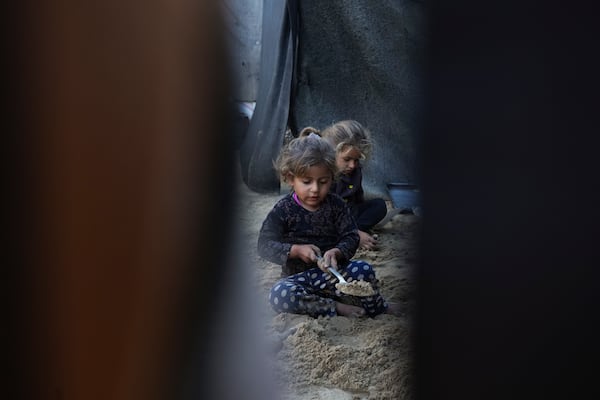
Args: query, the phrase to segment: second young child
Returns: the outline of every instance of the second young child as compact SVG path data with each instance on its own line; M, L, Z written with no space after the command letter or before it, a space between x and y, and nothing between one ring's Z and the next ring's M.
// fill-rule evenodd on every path
M333 184L331 190L345 200L358 226L360 238L359 246L368 249L374 249L377 244L376 238L370 234L370 230L386 216L387 208L385 201L380 198L365 199L362 183L362 168L361 161L365 160L370 156L372 148L372 141L370 131L355 120L342 120L327 127L319 134L330 143L336 151L336 164L339 171L339 176Z

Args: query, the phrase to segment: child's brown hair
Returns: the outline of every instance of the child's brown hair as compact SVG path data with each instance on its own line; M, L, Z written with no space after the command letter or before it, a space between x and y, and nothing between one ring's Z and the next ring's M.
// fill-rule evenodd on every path
M354 120L343 120L328 126L319 134L330 143L338 153L345 150L349 147L353 147L359 151L362 159L366 159L371 156L372 148L372 141L370 131L358 122Z
M297 138L291 140L281 151L274 163L274 166L285 183L289 178L294 176L301 177L306 171L310 167L321 164L325 166L331 172L333 177L337 175L336 156L335 151L328 141L324 140L317 129L312 127L307 127L302 130Z

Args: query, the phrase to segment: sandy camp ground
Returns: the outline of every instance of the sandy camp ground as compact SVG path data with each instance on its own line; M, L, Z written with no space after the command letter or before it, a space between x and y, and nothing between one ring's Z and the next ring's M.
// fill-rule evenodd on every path
M410 337L411 305L414 301L414 280L412 276L417 262L417 237L420 217L410 214L397 214L373 231L379 235L379 248L375 251L359 250L353 258L365 260L373 265L384 297L403 306L404 316L380 315L374 318L357 318L338 317L314 319L308 316L289 314L276 314L270 307L267 301L270 288L279 279L281 267L261 259L256 250L259 229L266 215L281 196L276 194L267 195L252 192L241 182L237 185L238 211L237 221L240 225L241 256L252 269L252 278L264 324L264 333L269 343L267 350L270 354L276 381L279 385L279 397L283 399L315 399L338 400L379 399L408 399L412 397L412 367ZM388 201L388 210L393 208Z

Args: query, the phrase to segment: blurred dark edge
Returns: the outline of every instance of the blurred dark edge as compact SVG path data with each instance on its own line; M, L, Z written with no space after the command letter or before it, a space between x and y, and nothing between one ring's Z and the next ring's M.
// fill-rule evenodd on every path
M562 2L506 1L429 2L429 37L425 126L421 152L424 219L418 280L419 294L415 336L417 399L496 399L599 398L596 373L600 358L599 268L600 202L597 155L600 142L598 123L599 64L597 48L600 30L593 2L570 4Z
M24 178L22 152L24 138L19 134L22 123L19 111L22 106L22 93L19 89L20 53L21 49L17 40L19 29L19 20L15 21L14 16L19 15L17 10L3 3L1 15L2 45L3 55L2 72L2 138L1 175L3 201L0 226L2 227L2 259L0 263L2 270L2 285L0 290L2 307L2 350L4 365L2 372L2 386L5 390L6 398L24 399L26 385L26 376L28 369L23 357L26 344L22 336L25 332L21 324L22 318L20 314L23 305L18 302L18 294L22 292L25 267L23 233L23 225L19 220L22 210L23 195L20 180Z
M102 5L64 1L54 4L20 2L3 7L3 101L2 179L4 189L4 207L2 212L3 242L3 364L8 368L3 377L3 399L43 399L96 398L112 393L116 398L149 398L140 396L145 393L153 398L180 398L185 368L199 360L191 360L188 348L212 345L205 339L206 327L215 317L211 305L212 296L222 291L219 278L229 266L221 262L223 252L230 251L234 138L229 136L232 120L227 102L230 88L226 52L219 29L218 2L202 3L201 7L190 3L168 6L169 2L105 2ZM140 109L125 110L117 117L117 105L110 105L108 110L86 111L84 115L72 115L75 123L107 125L120 123L141 128L145 125L136 119L144 114L148 121L172 123L172 127L195 130L199 141L190 140L200 147L185 150L180 164L170 164L168 150L153 147L151 134L146 144L143 131L129 131L126 139L117 131L106 130L106 141L98 151L113 152L114 164L94 164L96 155L82 159L81 169L106 172L108 182L99 182L110 189L123 190L122 196L133 203L136 199L144 202L143 188L152 190L152 181L163 179L171 173L173 180L202 179L180 193L189 196L184 202L198 202L202 210L179 210L172 204L161 211L193 217L179 232L193 248L185 248L186 243L164 244L166 254L181 246L183 253L173 260L174 275L186 271L184 276L169 277L164 273L166 287L170 284L183 290L174 293L161 293L166 308L156 311L157 318L174 322L173 326L159 327L169 332L155 335L165 348L156 348L156 353L167 353L164 359L170 361L160 369L155 368L153 356L150 352L128 365L99 363L109 360L126 360L136 349L122 347L130 337L126 327L118 328L119 318L146 318L149 312L143 302L128 295L125 281L136 285L135 277L142 265L110 264L102 272L101 263L91 259L90 265L81 265L81 271L69 276L58 275L69 269L58 260L39 259L50 242L65 245L70 238L47 235L62 228L45 225L37 217L54 208L66 210L70 201L74 207L97 209L92 198L90 204L81 204L82 196L94 191L80 182L58 182L60 187L74 188L74 192L56 194L64 200L64 205L48 204L45 198L36 198L46 183L39 180L41 175L55 178L65 171L52 164L43 166L46 160L60 160L61 149L40 148L40 143L66 144L74 149L81 143L89 150L98 138L70 135L38 124L43 119L38 113L60 103L53 93L35 92L40 80L51 87L43 71L48 66L34 63L40 57L45 28L56 28L49 36L62 34L56 32L62 28L54 8L73 11L64 20L73 23L73 14L90 19L79 23L90 26L82 35L91 33L107 52L115 52L109 66L119 65L119 56L136 65L135 57L120 52L134 41L127 34L148 33L148 40L162 40L153 29L162 29L131 19L131 31L123 31L122 42L109 34L104 39L98 28L122 28L123 18L134 17L137 6L141 16L151 19L162 17L156 12L162 7L176 14L187 7L191 18L198 17L197 31L198 49L185 42L186 37L171 44L184 67L213 74L196 80L192 75L188 83L190 96L158 98L166 90L149 80L150 89L156 89L157 97L141 99ZM99 311L103 314L95 327L86 325L93 315L84 321L69 319L66 311L58 317L42 311L70 296L60 292L63 286L70 293L91 289L101 294L96 300L88 295L81 299L82 305L69 305L69 311L90 306L90 313ZM141 237L124 238L123 243L107 237L107 248L114 249L114 254L108 254L106 260L119 260L122 254L139 261L135 254L128 255L128 239L134 247L153 233L145 231L134 219L109 221L117 237L130 229ZM165 162L164 167L148 168L130 188L119 186L141 171L118 170L132 165L126 152L145 163L144 155ZM164 101L167 108L175 106L178 100L185 109L180 120L176 111L162 120L152 113L149 104ZM137 96L127 91L144 87L138 81L116 89L114 104L122 100L118 95ZM93 85L65 90L79 91L84 100L102 94L92 90L106 90ZM55 61L67 68L81 61L82 54L67 54L74 58ZM49 348L48 343L64 344L68 336L82 340L67 347ZM142 366L147 357L148 375L127 368ZM155 66L142 67L139 76L152 76ZM190 175L179 176L188 163L197 165ZM107 205L109 218L112 210L117 216L123 211L113 203ZM159 227L163 216L150 214L149 227L158 222ZM79 241L95 251L105 244ZM85 365L71 362L86 356L74 352L89 353ZM84 348L82 343L94 335L96 330L97 340ZM70 126L70 122L57 117L57 126ZM113 312L116 317L113 325L103 325ZM143 278L138 285L158 285ZM72 249L72 256L76 259L83 249ZM69 375L85 378L78 382L69 380ZM143 378L127 387L127 379ZM106 121L105 112L120 120ZM152 53L152 50L140 49L142 57ZM107 198L118 198L120 193L108 193ZM85 49L93 60L95 49ZM198 386L211 384L198 378ZM170 131L176 142L179 131ZM119 305L119 298L133 301ZM147 337L152 337L152 325L148 327ZM130 79L136 74L128 70L125 73ZM200 15L201 8L213 16ZM85 338L78 337L78 331L88 334ZM98 232L83 232L93 238ZM53 297L43 304L45 294ZM91 219L102 219L101 215L92 215ZM115 376L121 370L129 375ZM149 60L158 65L163 60ZM37 159L38 155L47 157L44 160ZM145 343L140 331L140 343Z

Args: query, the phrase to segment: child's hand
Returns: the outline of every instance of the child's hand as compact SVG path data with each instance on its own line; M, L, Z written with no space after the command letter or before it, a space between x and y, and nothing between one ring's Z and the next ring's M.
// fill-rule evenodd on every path
M318 263L319 268L326 273L328 267L332 267L337 270L338 264L337 259L341 257L342 255L341 251L337 248L332 248L324 253L323 258L322 256L322 261Z
M362 248L369 250L373 250L376 249L378 242L376 237L371 235L366 232L360 231L359 229L358 233L360 238L359 247Z
M317 257L321 254L320 250L317 246L310 244L302 245L298 244L293 244L290 250L290 258L297 258L308 264L317 262Z

